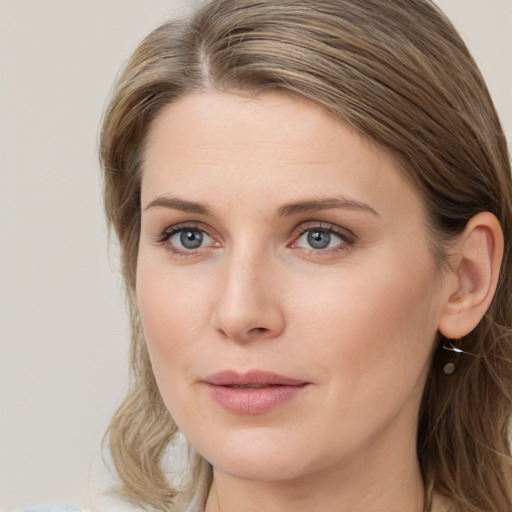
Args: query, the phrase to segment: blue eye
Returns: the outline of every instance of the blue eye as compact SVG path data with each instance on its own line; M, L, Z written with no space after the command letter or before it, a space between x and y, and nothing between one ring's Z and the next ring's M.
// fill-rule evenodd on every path
M321 227L318 226L307 229L303 229L299 237L293 242L292 247L302 248L317 251L344 249L350 247L354 242L354 238L350 235L332 227Z
M164 234L160 241L166 243L169 247L172 250L180 252L192 251L214 245L214 240L206 232L200 229L192 227L185 227L183 228L175 228L171 231Z

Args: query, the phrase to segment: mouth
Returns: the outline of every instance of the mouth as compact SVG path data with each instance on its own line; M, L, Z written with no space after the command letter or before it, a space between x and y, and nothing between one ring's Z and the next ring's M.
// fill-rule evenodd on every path
M259 388L271 386L291 386L304 384L304 381L290 378L279 374L258 370L254 370L244 373L240 373L230 370L214 373L203 380L210 385L233 387Z
M203 381L207 386L214 401L225 409L235 414L248 415L263 414L297 397L310 383L269 372L255 370L245 373L240 373L229 370L210 375Z

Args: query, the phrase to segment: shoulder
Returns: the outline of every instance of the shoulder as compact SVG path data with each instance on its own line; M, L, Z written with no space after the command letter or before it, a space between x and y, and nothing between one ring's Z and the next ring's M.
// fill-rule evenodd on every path
M45 505L37 506L26 508L18 512L87 512L83 510L76 507L72 505L66 504L49 504Z

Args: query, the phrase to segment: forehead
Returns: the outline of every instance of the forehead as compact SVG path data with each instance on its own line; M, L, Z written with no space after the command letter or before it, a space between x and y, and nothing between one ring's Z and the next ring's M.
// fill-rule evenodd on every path
M194 160L214 156L235 158L239 156L247 161L258 161L266 157L281 157L299 161L315 158L320 162L334 156L331 152L325 151L328 146L343 140L352 145L353 152L335 155L346 158L353 156L362 156L373 151L374 146L345 125L323 108L305 100L282 93L266 93L251 97L232 94L205 93L186 96L167 106L152 124L148 138L145 163L150 165L155 155L167 146L176 157L189 157L192 144ZM220 155L227 145L231 148L230 154Z
M330 196L334 190L346 196L355 196L362 201L373 201L377 206L389 197L401 198L405 193L412 202L420 203L417 193L404 181L398 164L390 153L373 144L324 109L308 101L280 93L267 93L251 97L232 94L202 93L186 96L167 106L153 123L146 143L142 179L142 196L147 202L158 194L180 192L193 196L214 191L225 200L251 201L259 196L274 197L284 202L296 200L299 194Z

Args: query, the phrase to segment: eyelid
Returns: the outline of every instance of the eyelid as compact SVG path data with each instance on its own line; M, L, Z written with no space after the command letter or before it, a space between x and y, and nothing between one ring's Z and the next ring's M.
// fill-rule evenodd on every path
M329 222L321 221L310 221L306 222L303 222L298 226L294 229L297 231L297 237L309 231L317 229L321 231L331 232L343 238L350 239L355 239L356 237L352 231L347 228L339 226L335 224Z
M206 226L200 222L191 221L185 221L187 222L182 222L168 226L164 230L160 231L154 236L155 242L163 242L165 241L174 234L180 231L188 230L194 230L201 231L214 238L214 237L210 232L211 230Z

